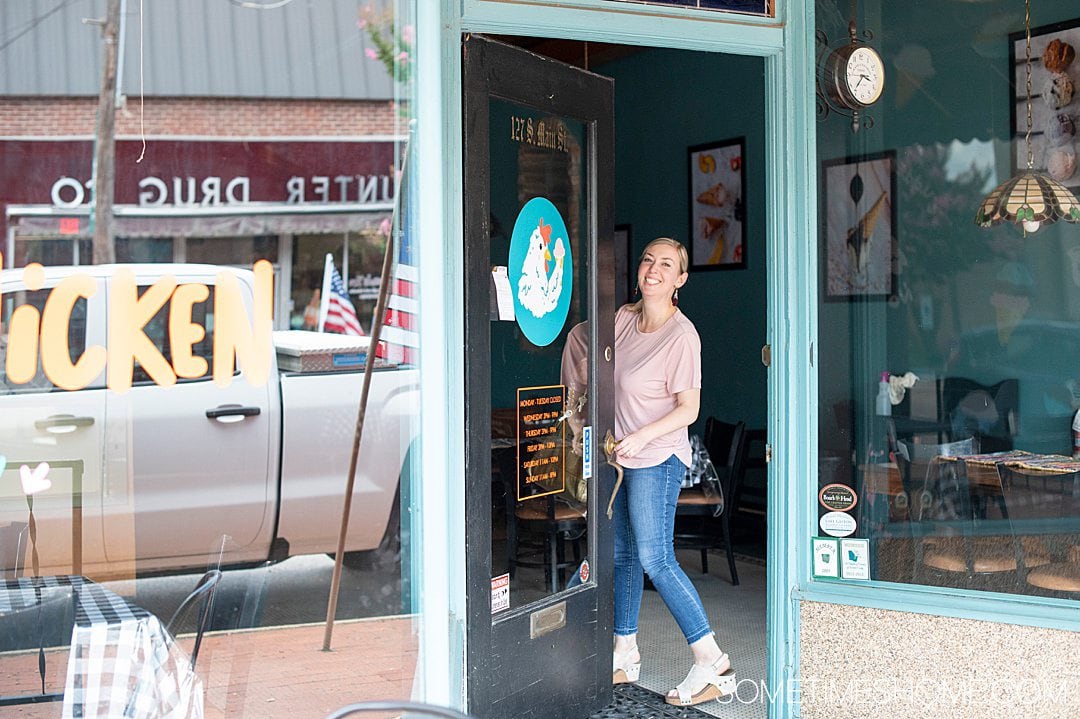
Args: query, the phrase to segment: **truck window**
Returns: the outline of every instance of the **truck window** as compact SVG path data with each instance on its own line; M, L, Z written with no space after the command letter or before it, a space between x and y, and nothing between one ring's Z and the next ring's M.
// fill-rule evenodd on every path
M210 293L207 300L193 305L191 322L206 328L205 338L192 346L192 355L206 359L209 367L212 367L213 328L214 320L213 306L214 298L214 287L209 287ZM167 361L172 365L172 350L169 339L169 326L171 302L167 302L144 327L144 331L147 336L161 352ZM133 385L155 383L140 363L136 362L133 373ZM202 377L192 381L178 378L178 382L211 380L210 371ZM148 289L149 285L139 286L139 297Z
M43 310L51 288L35 291L21 290L3 294L0 312L0 395L50 392L58 389L42 372L39 353L37 370L34 376L29 382L18 384L9 381L7 375L8 330L11 316L17 307L27 305L35 307L39 313ZM77 361L86 348L86 332L87 298L80 298L75 302L70 318L68 336L69 352L72 362Z

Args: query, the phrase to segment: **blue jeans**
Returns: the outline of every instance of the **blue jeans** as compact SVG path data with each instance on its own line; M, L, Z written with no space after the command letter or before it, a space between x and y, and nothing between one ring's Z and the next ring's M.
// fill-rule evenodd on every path
M675 508L686 466L673 454L661 464L651 467L624 470L624 481L614 503L614 631L616 635L636 634L645 572L649 577L678 624L688 643L692 643L712 633L700 597L675 559L673 543Z

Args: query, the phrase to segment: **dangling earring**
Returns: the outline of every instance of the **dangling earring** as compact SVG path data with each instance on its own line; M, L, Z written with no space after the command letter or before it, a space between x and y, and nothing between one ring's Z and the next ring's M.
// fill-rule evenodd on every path
M673 306L677 306L678 304L678 288L676 288L673 294L671 301Z
M636 299L640 294L640 290L639 285L636 284L634 290L633 295Z

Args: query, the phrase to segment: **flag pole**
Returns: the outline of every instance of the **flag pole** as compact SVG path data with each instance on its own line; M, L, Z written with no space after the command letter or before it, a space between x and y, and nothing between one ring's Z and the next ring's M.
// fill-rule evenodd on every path
M333 258L331 253L327 253L324 264L324 271L320 299L317 330L320 333L324 331L324 327L328 312L329 303L332 281L331 283L333 263Z
M397 179L392 223L384 255L379 292L372 324L357 418L344 497L339 535L331 583L322 651L330 651L333 627L337 608L345 543L349 521L359 451L364 425L371 378L384 320L393 262L397 222L400 217L402 179L408 154L408 141L406 141L401 173Z

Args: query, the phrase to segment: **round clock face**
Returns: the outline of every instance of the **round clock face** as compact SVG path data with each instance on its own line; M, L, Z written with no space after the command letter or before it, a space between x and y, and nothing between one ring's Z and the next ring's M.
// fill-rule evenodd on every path
M884 67L881 59L875 50L866 46L858 46L848 55L843 78L849 95L858 105L869 106L878 100L882 93L884 85Z

